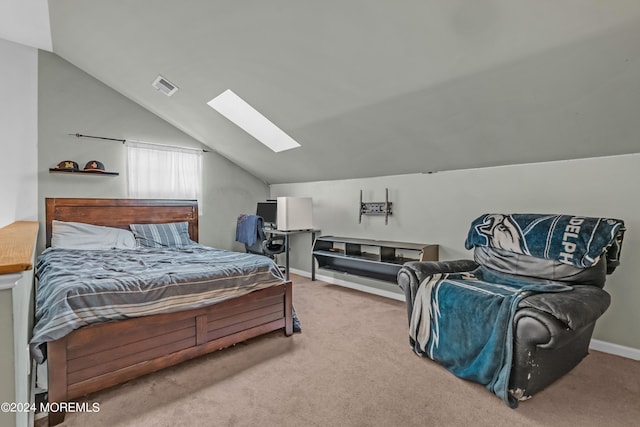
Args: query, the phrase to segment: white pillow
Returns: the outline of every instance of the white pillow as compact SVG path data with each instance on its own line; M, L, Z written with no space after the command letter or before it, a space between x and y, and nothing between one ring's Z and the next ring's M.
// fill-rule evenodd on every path
M52 220L52 230L51 247L65 249L103 250L112 249L132 249L136 247L136 242L133 233L128 230L76 222L67 222Z

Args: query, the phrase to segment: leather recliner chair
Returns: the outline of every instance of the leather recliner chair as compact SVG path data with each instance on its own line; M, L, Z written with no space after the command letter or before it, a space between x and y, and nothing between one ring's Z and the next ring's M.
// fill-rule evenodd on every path
M511 368L507 378L510 406L515 407L518 401L525 400L543 389L575 367L588 353L589 345L596 321L607 309L610 303L610 296L603 288L607 274L612 273L619 263L624 225L619 221L615 236L592 266L584 268L558 261L515 252L507 245L477 245L472 243L472 234L482 230L492 230L503 217L512 217L511 215L483 215L474 222L465 246L469 249L474 248L474 260L461 260L434 262L411 262L404 264L397 276L397 282L404 292L409 323L411 323L419 287L437 275L444 273L473 273L483 269L507 278L522 278L544 284L559 284L571 286L569 292L536 292L519 300L512 318L512 349ZM417 350L416 340L410 337L410 346L421 356L427 355Z

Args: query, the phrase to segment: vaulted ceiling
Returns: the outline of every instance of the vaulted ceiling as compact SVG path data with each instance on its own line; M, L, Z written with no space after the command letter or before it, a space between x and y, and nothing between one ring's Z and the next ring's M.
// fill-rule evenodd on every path
M223 0L50 0L49 11L54 52L268 183L314 181L436 171L633 153L640 151L640 2L633 0L408 0L386 1L356 0ZM230 88L297 140L302 147L275 154L208 106L206 102ZM159 73L180 88L176 94L168 98L150 85ZM141 135L120 135L136 139Z

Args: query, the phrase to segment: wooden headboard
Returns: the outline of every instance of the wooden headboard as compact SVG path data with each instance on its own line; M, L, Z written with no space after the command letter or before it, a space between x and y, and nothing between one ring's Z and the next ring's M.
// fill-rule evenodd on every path
M46 247L51 246L52 220L72 222L79 222L125 229L129 229L129 224L136 223L155 223L188 222L189 226L189 233L192 240L198 242L198 215L197 202L193 200L133 199L69 198L46 198Z

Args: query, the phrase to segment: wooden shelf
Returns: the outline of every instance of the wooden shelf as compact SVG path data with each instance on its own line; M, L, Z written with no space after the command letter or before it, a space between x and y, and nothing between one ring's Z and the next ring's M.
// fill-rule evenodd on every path
M405 262L422 260L427 261L438 261L439 245L375 240L329 236L321 236L314 241L313 254L320 268L361 276L394 283L399 270Z
M71 174L83 174L90 175L103 176L103 175L116 176L120 174L116 172L107 172L87 171L81 170L77 171L73 171L59 170L55 168L50 168L49 171L50 173Z
M24 271L31 270L33 267L32 262L37 234L39 225L37 221L19 221L8 225L0 229L0 274L18 273Z

